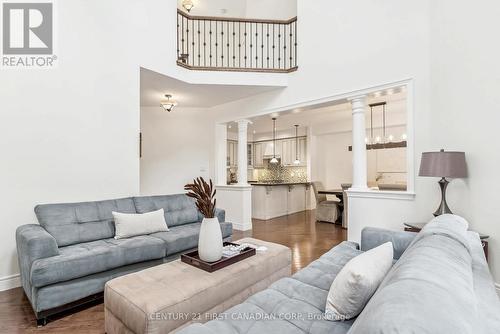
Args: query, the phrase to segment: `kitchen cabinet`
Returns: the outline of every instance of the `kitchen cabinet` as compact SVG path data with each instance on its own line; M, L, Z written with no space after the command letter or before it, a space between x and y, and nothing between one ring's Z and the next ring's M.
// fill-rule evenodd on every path
M263 144L264 148L264 157L271 158L275 153L276 157L280 157L282 152L282 144L280 140L276 140L276 147L274 150L274 144L272 140L268 141L260 142Z
M238 142L233 140L228 140L227 143L227 166L230 167L235 167L237 166L238 154Z
M252 168L253 166L253 158L254 160L253 151L253 143L248 143L247 146L247 166L248 168Z
M310 190L310 187L308 183L304 183L300 184L274 184L270 185L256 184L252 185L252 218L262 220L266 220L311 209L311 203L309 194Z
M257 168L259 167L263 167L264 165L264 152L265 150L264 143L258 142L260 143L254 143L253 146L254 155L253 160L253 166Z
M284 166L295 166L294 162L297 156L296 151L297 146L295 138L288 138L286 139L280 139L276 140L276 147L275 151L273 149L274 144L272 140L255 142L253 144L253 157L252 162L254 167L259 168L264 167L264 159L270 159L273 155L274 151L277 158L281 158L281 164ZM298 156L301 163L297 166L307 166L307 137L302 137L298 139L298 146L299 152Z
M282 148L281 161L284 166L298 166L294 164L297 157L299 158L300 162L299 166L307 166L307 138L303 137L298 139L298 144L295 138L288 139L282 140ZM296 153L298 147L298 154Z
M299 154L298 154L300 162L299 166L307 166L307 137L301 137L303 138L299 138L298 146L299 152Z
M286 139L281 141L282 149L281 159L282 165L287 166L292 166L295 159L295 139Z

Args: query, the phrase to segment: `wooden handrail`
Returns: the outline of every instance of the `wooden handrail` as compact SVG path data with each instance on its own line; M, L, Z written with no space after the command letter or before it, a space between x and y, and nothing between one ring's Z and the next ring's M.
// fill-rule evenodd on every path
M223 17L205 16L198 16L190 15L186 13L179 9L177 9L177 13L183 16L188 19L193 20L215 21L234 22L249 23L284 24L289 24L297 21L297 17L294 17L287 20L262 19L242 18Z

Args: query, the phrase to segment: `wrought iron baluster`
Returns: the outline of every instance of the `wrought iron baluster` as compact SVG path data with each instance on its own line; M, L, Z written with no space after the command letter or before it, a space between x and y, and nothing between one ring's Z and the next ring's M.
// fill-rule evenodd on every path
M258 67L258 27L256 22L255 24L255 32L256 30L255 37L255 58L256 62L255 66Z
M198 66L200 66L200 53L201 48L200 43L201 43L200 30L200 20L196 20L196 22L198 25L198 53L195 55L197 56L196 59L194 54L196 50L193 47L193 65L194 65L197 57L198 61ZM194 32L194 25L193 27L193 34ZM194 24L194 19L193 22Z
M278 24L278 68L281 69L281 24Z
M267 68L269 68L269 64L270 60L269 55L269 22L267 25Z
M283 58L284 62L284 69L287 69L286 62L286 43L287 39L286 30L287 25L285 23L284 25L284 31L283 35L284 41Z
M289 65L291 69L292 67L292 59L293 61L292 54L292 23L289 24L290 28L290 32L289 37L290 35L290 39L289 46L290 44L289 51Z
M179 29L180 25L179 22L179 18L180 14L177 14L177 60L179 60L180 53L179 38Z
M273 66L273 70L275 67L275 30L276 24L273 24L273 40L272 50Z
M235 67L235 23L233 20L233 67Z
M227 67L230 67L230 32L229 34L230 30L229 21L227 21L227 54Z
M238 67L241 68L241 22L239 22L238 25Z
M297 21L296 19L294 23L295 27L295 67L297 67Z
M224 66L224 23L225 22L221 21L221 54L221 65Z
M246 69L247 65L247 46L248 48L247 43L247 24L246 22L244 23L245 27L244 38L244 42L245 48L244 46L245 52L244 60L245 66Z
M216 61L215 62L215 66L218 67L218 47L217 49L218 43L218 23L219 22L215 21L216 34L215 35L215 57Z
M212 21L209 21L209 62L210 68L212 65Z
M187 20L186 23L186 49L188 56L188 64L193 65L194 65L194 61L193 64L190 64L190 61L189 61L191 54L189 50L189 20Z
M261 67L264 68L264 23L261 23L260 26L260 51Z
M252 23L250 23L250 35L249 39L250 43L250 68L252 68L253 55L252 54L252 46L253 48L252 39L253 34L252 31Z
M206 20L203 20L203 47L204 45L203 56L204 54L203 58L204 62L203 60L204 67L206 67L206 59L207 61L206 52Z
M184 44L184 22L185 18L183 16L181 21L182 29L181 39L182 47L182 55L186 54L185 53Z

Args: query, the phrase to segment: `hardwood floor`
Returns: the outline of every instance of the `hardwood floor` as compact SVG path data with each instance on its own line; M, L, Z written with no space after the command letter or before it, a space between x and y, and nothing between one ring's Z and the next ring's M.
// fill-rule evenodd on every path
M295 272L306 266L319 257L334 246L347 239L347 230L342 228L338 225L327 223L316 223L314 219L314 211L303 211L303 212L276 218L267 221L257 220L253 219L253 230L245 232L237 231L233 232L233 240L237 240L244 237L251 237L288 246L292 251L292 272Z
M325 223L315 223L314 218L314 211L307 211L281 217L266 221L253 220L253 230L245 232L235 231L233 235L233 241L245 237L250 237L286 245L292 249L292 271L296 272L307 265L337 244L345 240L347 236L347 231L336 225ZM76 334L83 333L87 334L104 333L104 314L103 303L77 311L56 319L52 319L45 327L37 328L33 310L21 287L0 293L0 333L67 333Z

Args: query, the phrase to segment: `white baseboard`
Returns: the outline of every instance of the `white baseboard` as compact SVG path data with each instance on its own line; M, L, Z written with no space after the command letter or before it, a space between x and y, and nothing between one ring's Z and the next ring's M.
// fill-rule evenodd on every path
M21 286L20 274L14 274L16 275L11 275L0 278L0 291L3 291L19 287Z
M247 224L241 223L232 223L233 225L233 229L236 230L241 231L245 231L252 230L252 223Z

